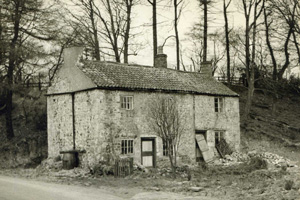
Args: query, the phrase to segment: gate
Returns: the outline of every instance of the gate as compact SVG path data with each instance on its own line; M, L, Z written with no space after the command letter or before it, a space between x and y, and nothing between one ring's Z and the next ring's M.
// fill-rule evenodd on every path
M133 158L120 158L115 161L115 165L114 176L117 177L124 177L132 174L133 172Z

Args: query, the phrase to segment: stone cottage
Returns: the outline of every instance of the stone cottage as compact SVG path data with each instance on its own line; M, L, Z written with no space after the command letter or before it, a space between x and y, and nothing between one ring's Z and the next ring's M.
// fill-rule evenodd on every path
M148 122L147 109L151 99L161 96L172 96L178 100L180 109L185 111L186 124L178 151L180 157L196 162L200 159L211 161L216 154L216 144L223 138L233 150L238 150L240 142L239 105L238 95L221 83L217 82L211 75L210 64L205 62L202 68L202 72L184 72L167 68L167 56L161 52L155 60L154 67L108 62L85 61L81 63L79 57L83 48L73 47L66 50L64 54L64 64L57 73L47 94L48 132L48 157L53 158L59 156L61 151L72 150L79 151L79 162L81 167L90 167L108 158L112 151L117 155L127 157L133 157L135 162L138 162L145 166L155 166L158 159L167 155L165 142L153 132Z

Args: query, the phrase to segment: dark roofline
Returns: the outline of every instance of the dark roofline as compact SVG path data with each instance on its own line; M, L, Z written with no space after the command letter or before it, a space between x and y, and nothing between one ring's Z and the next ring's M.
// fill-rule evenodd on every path
M239 97L239 95L233 95L219 94L201 93L192 91L174 90L159 89L155 89L149 88L151 89L143 88L131 88L113 87L109 86L105 87L103 86L101 87L97 86L99 87L88 88L86 89L69 92L57 93L46 94L45 96L61 95L78 93L81 92L89 91L98 89L111 90L130 91L135 91L152 92L171 93L190 94L203 95L210 96L214 96L233 97Z

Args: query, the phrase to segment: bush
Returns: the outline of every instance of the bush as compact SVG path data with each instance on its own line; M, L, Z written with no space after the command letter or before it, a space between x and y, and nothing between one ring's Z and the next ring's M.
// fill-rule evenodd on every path
M251 157L250 161L248 165L250 170L255 171L253 170L266 169L268 168L268 164L266 160L257 156L253 156L255 157Z
M291 190L293 188L294 182L293 180L286 180L284 188L286 189L284 190Z

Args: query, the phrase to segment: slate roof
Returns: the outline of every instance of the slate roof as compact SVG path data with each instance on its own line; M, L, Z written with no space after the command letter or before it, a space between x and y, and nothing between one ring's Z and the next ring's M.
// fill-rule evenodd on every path
M200 94L224 96L237 96L239 95L231 90L222 83L216 81L213 77L209 77L199 73L193 72L186 72L165 68L159 68L137 65L129 65L110 62L89 61L78 66L84 73L88 77L100 88L115 89L145 90L156 90L170 92L179 92Z

